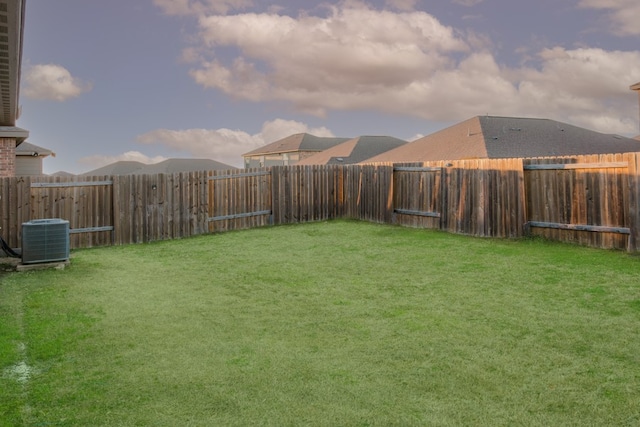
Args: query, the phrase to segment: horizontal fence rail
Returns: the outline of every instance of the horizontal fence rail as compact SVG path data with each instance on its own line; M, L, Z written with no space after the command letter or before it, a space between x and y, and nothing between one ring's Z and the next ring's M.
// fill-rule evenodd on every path
M21 247L21 225L31 220L45 218L61 218L69 221L71 248L139 243L178 238L213 232L341 218L352 218L375 222L441 230L467 235L510 238L528 234L596 247L640 251L640 153L525 159L477 159L397 164L292 166L253 169L146 175L79 177L21 177L0 179L0 234L13 248Z

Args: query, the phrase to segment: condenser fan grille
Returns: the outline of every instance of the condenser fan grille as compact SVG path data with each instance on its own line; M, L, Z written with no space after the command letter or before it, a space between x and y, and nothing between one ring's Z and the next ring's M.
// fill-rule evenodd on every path
M33 263L44 263L49 262L64 261L69 259L69 222L61 219L37 219L22 224L22 261L24 264Z

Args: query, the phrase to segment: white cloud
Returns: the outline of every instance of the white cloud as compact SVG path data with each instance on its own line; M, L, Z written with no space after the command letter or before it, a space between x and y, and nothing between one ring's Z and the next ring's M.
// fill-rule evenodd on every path
M207 129L198 129L176 130L160 129L148 132L137 137L138 142L148 145L159 145L177 151L182 151L195 158L208 158L234 166L242 166L242 154L295 133L310 133L317 136L333 136L332 132L324 127L312 128L303 123L281 119L277 119L273 121L265 122L260 132L253 135L240 130L220 129L213 130Z
M609 18L611 22L611 29L612 33L622 36L635 36L640 35L640 2L637 0L579 0L579 6L585 8L600 9L609 11Z
M88 170L96 169L106 165L120 161L135 161L146 164L152 164L167 160L167 157L159 156L150 157L137 151L129 151L122 154L114 156L104 155L95 155L82 158L78 160L79 163L87 167Z
M199 85L218 90L231 97L254 102L283 102L291 104L298 111L320 116L331 110L372 110L450 122L484 114L544 117L564 121L604 132L631 134L636 132L637 108L635 98L628 88L640 76L640 52L607 51L593 48L572 49L549 47L536 54L528 51L526 65L514 68L498 63L492 51L492 42L486 35L468 31L462 32L442 24L430 14L419 11L396 12L375 9L360 1L352 0L325 7L318 16L308 12L295 17L285 15L246 13L227 16L200 14L197 45L187 48L184 57L195 65L190 74ZM582 7L607 7L611 9L633 11L634 4L620 0L581 0ZM394 1L395 6L411 6L413 2ZM229 52L237 52L235 59L228 57ZM469 6L477 2L459 0ZM249 143L238 144L249 148Z
M568 121L573 124L608 133L633 134L637 128L637 103L628 86L636 82L640 73L640 52L605 51L601 49L584 49L566 50L562 48L547 49L539 54L543 61L541 69L518 69L519 92L518 90L520 108L545 117L554 116Z
M61 102L79 96L83 93L92 90L91 84L84 82L77 78L73 77L67 69L59 65L53 64L34 65L28 69L24 76L24 83L23 94L28 98L44 100L53 100Z
M422 78L452 63L447 54L467 51L470 47L449 27L443 26L432 16L423 12L398 13L374 10L359 2L350 2L337 6L331 6L327 17L303 15L297 18L263 14L242 14L231 16L207 16L200 19L200 37L202 45L211 49L221 46L237 47L243 55L226 64L212 52L215 59L204 61L191 73L194 79L203 86L220 90L230 96L253 101L283 100L291 102L302 111L323 114L327 108L360 108L363 100L369 100L369 93L380 92L379 100L389 91L404 90L417 78Z

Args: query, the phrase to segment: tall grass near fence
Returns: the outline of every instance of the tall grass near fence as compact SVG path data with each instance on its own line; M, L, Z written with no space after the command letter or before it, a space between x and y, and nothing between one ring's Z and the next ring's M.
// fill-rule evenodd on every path
M339 221L256 229L165 242L75 251L70 269L9 275L0 285L0 418L5 425L339 425L634 425L640 422L640 310L639 259L623 253L582 248L536 240L511 241L476 238L368 223Z

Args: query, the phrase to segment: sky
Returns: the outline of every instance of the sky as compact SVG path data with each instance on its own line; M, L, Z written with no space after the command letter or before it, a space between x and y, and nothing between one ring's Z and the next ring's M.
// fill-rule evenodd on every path
M628 87L640 81L640 2L636 0L303 0L26 0L26 10L20 97L21 115L16 125L30 132L29 142L53 150L57 156L44 159L44 172L82 173L119 160L153 163L170 158L208 158L241 168L242 154L295 133L306 132L319 136L355 137L365 135L387 135L411 141L477 115L549 118L601 132L634 137L640 133L638 96Z

